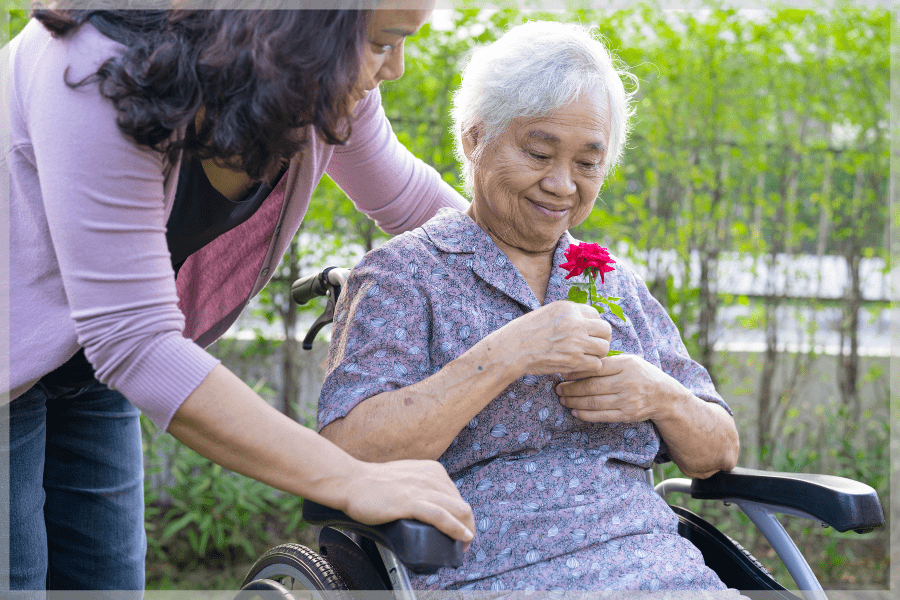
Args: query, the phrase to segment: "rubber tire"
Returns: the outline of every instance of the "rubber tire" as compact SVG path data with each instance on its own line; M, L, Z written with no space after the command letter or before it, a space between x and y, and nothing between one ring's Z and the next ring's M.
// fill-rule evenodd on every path
M349 589L341 577L324 557L304 546L297 544L290 543L277 546L264 553L252 566L241 585L246 585L255 580L262 579L270 579L276 581L289 590L341 592ZM344 598L351 600L350 594L330 594L324 595L312 593L312 598L320 600L336 600Z

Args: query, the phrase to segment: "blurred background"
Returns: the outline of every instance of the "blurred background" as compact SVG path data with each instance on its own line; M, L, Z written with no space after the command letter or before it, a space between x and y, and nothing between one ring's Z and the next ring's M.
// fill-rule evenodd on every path
M889 240L891 219L888 213L890 14L886 9L849 3L825 10L787 8L737 9L709 2L691 10L667 10L649 3L622 10L496 10L474 2L471 8L439 9L419 34L407 41L405 76L382 87L385 109L400 140L461 190L450 130L449 108L467 53L476 45L491 42L513 25L531 19L575 21L596 27L617 57L638 77L632 135L619 168L609 176L591 217L573 233L577 238L610 247L617 259L634 265L677 324L694 359L706 366L736 416L742 437L741 467L839 475L869 483L889 507ZM238 584L250 562L265 549L283 541L315 542L299 517L300 501L216 467L145 423L149 589L227 589ZM299 341L325 304L298 308L288 297L292 280L328 265L351 266L366 252L389 238L355 208L336 185L323 180L278 275L242 320L211 350L282 412L313 427L329 329L322 330L311 353L301 350ZM783 519L826 589L888 589L888 527L864 536L838 533L805 520ZM685 505L707 517L758 557L784 583L792 582L766 543L738 510L690 502ZM14 36L28 18L26 10L7 9L9 32ZM674 465L657 466L657 478L680 476Z

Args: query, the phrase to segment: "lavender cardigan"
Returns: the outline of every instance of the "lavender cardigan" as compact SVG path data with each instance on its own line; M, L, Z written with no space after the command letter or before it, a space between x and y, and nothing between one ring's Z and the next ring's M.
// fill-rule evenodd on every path
M301 161L297 159L253 217L189 257L174 279L165 237L165 225L173 204L178 172L163 156L124 137L115 124L115 111L93 85L72 89L64 83L86 77L121 47L87 23L66 39L54 39L39 22L31 21L0 57L6 68L2 90L8 92L8 137L0 166L0 181L9 181L9 269L8 289L9 331L0 331L3 341L9 340L9 361L0 361L0 374L12 400L32 386L40 377L63 363L83 346L99 380L118 390L162 428L166 428L176 410L218 361L203 349L227 330L247 303L271 278L304 216L316 184L326 172L380 228L392 233L418 227L445 205L465 209L465 200L398 142L383 111L377 90L361 102L356 111L352 139L345 147L328 146L314 136Z

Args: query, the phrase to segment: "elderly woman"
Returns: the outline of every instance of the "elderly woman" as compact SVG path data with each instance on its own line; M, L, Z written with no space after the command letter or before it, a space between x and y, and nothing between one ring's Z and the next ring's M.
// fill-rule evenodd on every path
M620 262L606 277L602 292L618 297L627 321L603 318L593 308L566 300L569 287L560 266L573 239L566 231L587 218L607 173L616 164L626 139L629 97L606 49L581 26L544 22L521 25L472 57L455 100L455 125L472 205L465 213L446 208L419 229L400 235L366 256L353 272L338 306L328 372L319 402L321 433L355 456L369 461L439 458L476 514L478 533L462 568L415 580L418 587L477 589L723 589L694 546L677 534L677 518L646 482L643 471L655 461L672 459L688 475L703 477L734 467L739 441L731 412L714 389L706 370L690 359L673 323L636 273ZM610 347L625 353L607 358Z

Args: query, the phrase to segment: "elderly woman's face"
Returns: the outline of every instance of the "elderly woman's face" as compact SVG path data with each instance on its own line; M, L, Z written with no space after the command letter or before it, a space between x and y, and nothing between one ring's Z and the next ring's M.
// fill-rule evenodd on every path
M559 238L568 229L582 222L589 214L603 182L604 167L610 134L609 103L598 94L586 95L548 115L538 118L520 118L513 121L504 133L487 147L475 163L474 175L475 179L473 203L469 215L499 243L528 252L542 252L554 249ZM478 141L468 138L464 142L464 148L470 157Z

